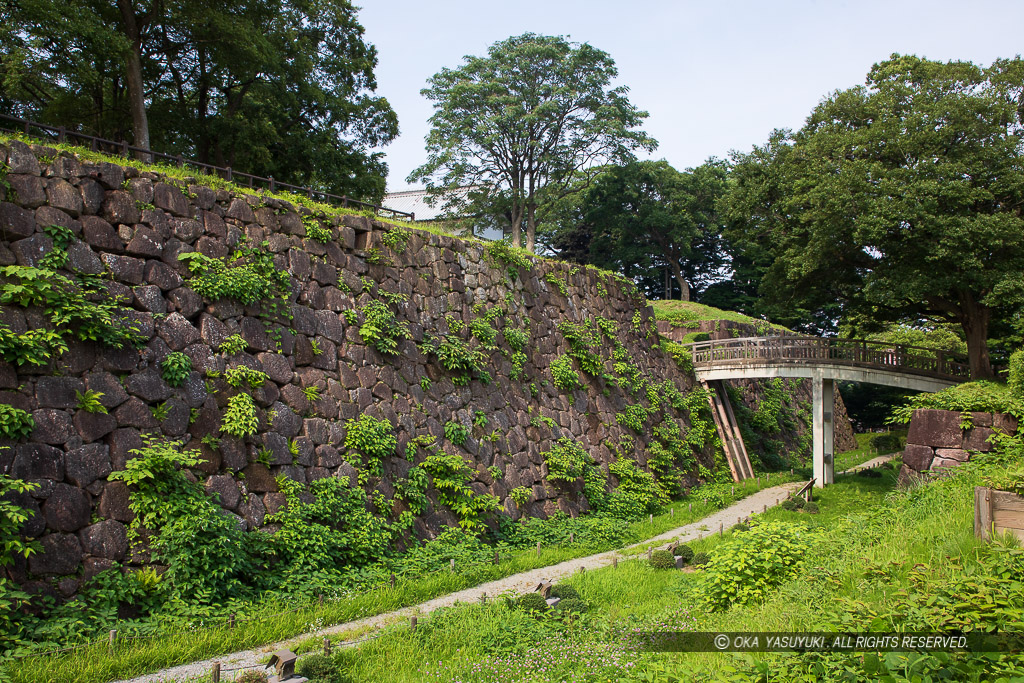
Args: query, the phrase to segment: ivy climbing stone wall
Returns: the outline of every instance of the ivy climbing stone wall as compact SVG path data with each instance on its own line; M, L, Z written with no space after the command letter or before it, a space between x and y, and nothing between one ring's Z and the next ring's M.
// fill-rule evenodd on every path
M115 164L89 163L51 149L11 142L0 149L6 168L7 199L0 204L0 263L3 283L35 293L46 281L61 288L73 281L83 297L12 296L0 309L0 403L32 417L7 430L0 452L0 472L40 484L18 502L35 513L24 528L43 550L12 569L15 579L37 589L73 594L81 580L116 563L146 563L145 547L129 549L125 527L133 518L125 483L107 479L127 463L149 433L201 451L202 462L190 473L241 526L254 531L286 503L279 477L306 484L318 478L340 477L366 489L390 519L408 519L410 531L429 536L464 517L432 483L422 484L426 504L414 504L410 472L432 455L456 455L464 467L454 475L470 498L489 496L511 517L587 511L583 478L550 482L545 457L564 437L579 445L605 473L620 458L647 470L651 453L680 455L681 485L695 484L699 466L716 467L709 439L689 438L694 417L684 405L695 383L658 345L651 311L630 284L605 273L424 232L400 229L364 216L317 214L277 198L232 192ZM359 445L350 426L363 415L387 422L384 437ZM136 342L116 347L127 333ZM365 456L383 451L378 463ZM609 491L620 482L610 474Z

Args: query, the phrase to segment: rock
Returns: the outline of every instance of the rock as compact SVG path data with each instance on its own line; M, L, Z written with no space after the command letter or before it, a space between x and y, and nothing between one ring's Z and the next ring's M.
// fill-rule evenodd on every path
M907 444L903 453L903 464L918 472L927 471L930 466L935 453L932 447L915 444Z
M17 264L23 266L36 267L40 266L43 258L53 250L53 244L50 238L42 234L36 234L28 238L16 241L9 246L15 257Z
M1007 434L1015 434L1018 427L1018 422L1012 415L997 413L993 415L993 428L1001 431Z
M166 314L167 305L160 288L154 285L142 285L134 288L134 302L137 307L143 310L151 313Z
M136 230L134 235L125 247L125 251L130 254L147 257L159 257L163 250L163 242L160 236L154 230L147 228L141 227Z
M290 383L294 373L288 359L284 356L280 354L267 352L257 354L257 359L260 363L263 370L269 377L273 381L279 384L286 384Z
M109 410L115 408L130 398L118 379L108 372L101 372L87 374L84 379L87 389L102 394L99 399L100 403Z
M104 251L119 253L124 250L124 243L110 224L98 216L86 216L82 218L83 234L83 239L91 246Z
M86 390L84 382L80 379L68 377L53 377L43 376L37 381L36 390L36 397L41 408L75 408L78 404L78 395L83 394Z
M227 475L216 475L208 478L205 483L205 488L208 493L214 496L221 506L227 509L233 510L237 508L241 499L241 495L237 484L231 476Z
M46 195L50 206L65 211L73 217L77 217L81 214L83 207L82 196L77 189L65 180L58 178L50 178L46 184Z
M192 318L203 309L203 301L201 297L188 287L180 287L173 290L168 293L168 298L184 318Z
M9 174L6 179L15 195L18 205L27 208L33 209L46 204L47 198L42 179L36 176Z
M7 163L8 169L8 173L15 174L25 174L38 176L41 172L41 168L35 155L29 146L23 142L16 140L10 140L8 143Z
M135 427L141 429L153 429L159 427L158 423L153 416L148 406L138 398L132 397L114 411L114 416L117 421L119 427Z
M105 199L105 192L100 184L90 179L80 179L78 183L78 190L82 198L83 204L82 213L90 215L96 214L102 209L102 205Z
M102 444L92 443L67 451L65 459L66 477L69 482L81 488L87 487L98 479L105 479L112 472L109 446Z
M189 217L190 213L188 200L178 188L164 183L156 183L153 188L153 203L156 207L167 211L175 216L184 217Z
M128 549L127 533L124 524L116 520L108 519L95 524L91 525L79 532L79 538L83 550L86 554L119 562L124 562Z
M100 257L102 261L110 270L114 278L118 281L131 285L141 285L143 280L144 260L137 258L108 253L103 253Z
M279 489L277 483L267 467L258 463L253 463L244 468L244 472L245 484L249 491L257 493L275 492Z
M232 218L247 223L252 223L256 222L256 217L249 205L243 199L235 198L232 201L225 215L228 218Z
M108 193L103 205L103 216L110 223L116 225L120 224L133 225L139 222L140 215L134 199L128 192L121 190L115 190Z
M961 463L966 462L969 458L969 454L965 451L961 449L953 449L937 448L935 451L936 458L940 458L954 460Z
M965 432L963 440L963 449L976 451L987 452L991 450L993 446L988 439L996 433L992 428L975 425L972 429Z
M962 443L962 431L960 427L960 414L956 412L930 409L918 409L913 412L907 439L907 443L929 445L934 447L951 448L959 448Z
M118 425L117 419L112 415L105 413L91 413L81 410L76 412L73 421L77 432L84 442L88 443L97 441L116 429Z
M266 515L266 510L259 496L252 492L245 501L239 505L238 512L246 521L249 525L250 529L255 529L263 525L264 519Z
M42 509L47 527L59 531L74 532L89 524L91 508L87 494L77 487L61 483L56 483L48 498L43 502Z
M84 169L88 176L102 185L105 189L112 190L117 190L123 187L125 176L123 168L119 165L107 162L101 162Z
M190 344L199 341L201 337L199 330L194 326L180 313L171 313L159 326L158 333L173 351L180 351Z
M84 273L96 275L101 274L104 270L102 261L91 249L85 242L77 241L69 245L67 251L68 256L67 265L70 269Z
M171 396L172 391L154 367L143 372L130 375L124 380L124 387L129 394L136 396L148 403L163 402Z
M31 555L28 560L30 573L39 576L66 575L74 573L78 568L82 560L82 549L78 538L72 534L54 533L40 538L41 552Z
M150 260L146 262L144 269L144 278L145 282L155 285L162 291L169 291L182 286L183 282L182 276L170 266L158 260Z
M128 486L122 481L113 481L106 484L100 497L97 512L102 517L128 523L134 519L134 514L131 510L129 504L130 500Z
M28 210L9 202L0 202L0 232L9 239L13 237L27 237L33 234L36 228L34 214Z
M36 480L45 479L55 481L63 481L65 476L65 468L64 453L60 450L51 446L35 443L30 443L16 446L11 474L14 478L26 480Z
M51 444L64 444L73 434L74 427L70 416L64 411L52 409L41 409L32 412L35 427L30 438L35 441Z

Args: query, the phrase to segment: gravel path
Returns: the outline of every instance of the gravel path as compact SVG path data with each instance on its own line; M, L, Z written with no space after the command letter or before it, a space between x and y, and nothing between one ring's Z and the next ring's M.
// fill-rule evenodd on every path
M626 557L621 551L640 546L664 547L675 541L683 542L692 541L718 531L720 526L728 529L740 520L774 506L784 497L801 486L800 481L764 489L702 519L666 532L620 550L604 552L521 573L436 598L417 605L382 614L343 623L255 649L236 652L211 659L175 667L117 683L155 683L163 681L179 681L208 676L214 661L221 661L223 669L223 680L230 681L238 669L255 666L271 652L293 646L298 642L311 637L325 637L358 630L373 630L395 622L408 620L410 616L428 614L434 610L457 603L478 602L483 595L496 596L507 592L519 594L531 591L542 581L558 581L581 569L592 570L612 564L614 559ZM870 468L888 461L894 456L890 454L877 457L842 473L848 473ZM361 637L340 645L360 643L365 637Z
M425 615L437 609L458 603L477 602L483 595L496 596L506 592L521 593L531 591L542 581L558 581L581 569L592 570L612 564L614 558L626 557L616 550L583 557L517 574L433 599L417 605L378 615L339 624L284 641L171 668L118 683L156 683L162 681L179 681L208 676L214 661L220 661L223 668L222 680L230 681L236 673L230 670L255 666L271 652L293 646L298 642L311 637L325 637L354 630L375 629L397 621L404 621L413 615ZM739 520L761 512L767 507L771 507L802 484L788 483L759 491L696 522L673 529L623 549L655 543L654 547L665 546L674 541L686 542L718 531L720 525L728 529Z

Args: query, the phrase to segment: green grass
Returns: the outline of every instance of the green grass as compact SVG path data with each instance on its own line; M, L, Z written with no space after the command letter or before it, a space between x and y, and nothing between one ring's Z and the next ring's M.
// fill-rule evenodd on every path
M500 564L481 564L454 572L438 571L427 576L399 582L395 589L385 586L317 604L296 612L287 613L294 605L265 604L251 615L244 628L219 628L162 634L158 637L144 640L123 640L112 654L105 643L59 656L32 657L6 669L12 682L39 683L67 680L69 675L82 683L98 683L140 675L173 666L240 650L257 647L300 635L309 631L391 611L518 573L613 549L612 545L577 541L573 545L542 548L539 558L534 549L503 555ZM693 498L675 501L660 514L631 523L625 532L625 544L635 543L698 520L720 508ZM794 479L786 473L736 484L735 495L725 492L725 506L759 490Z
M837 454L834 461L834 472L840 472L855 467L876 457L887 454L876 451L871 445L871 439L891 433L895 433L905 440L906 430L902 429L889 432L871 432L854 435L857 441L857 448Z
M625 631L660 626L673 630L774 631L818 630L831 625L844 600L862 601L883 610L901 590L909 589L909 570L920 562L939 572L954 572L982 545L972 536L972 476L968 475L892 497L896 479L894 467L880 468L885 476L840 475L834 485L814 492L822 513L816 515L773 509L760 518L793 522L821 531L821 541L810 551L803 571L760 604L736 605L722 612L702 613L690 596L700 583L700 574L653 570L644 560L624 561L617 566L575 575L567 582L576 587L590 606L589 614L577 623L544 634L542 625L500 603L460 606L424 619L414 634L404 625L396 625L372 642L337 655L337 661L355 683L374 681L609 681L616 680L672 683L721 675L723 680L753 680L728 673L743 662L737 655L712 653L635 653L618 647ZM755 655L777 670L771 680L788 680L785 655ZM696 551L712 552L733 537L731 532L690 544Z
M753 325L760 330L790 331L783 327L761 319L753 318L737 312L727 311L695 302L687 302L676 300L654 300L647 303L654 307L655 319L666 321L680 327L697 327L699 322L723 320Z

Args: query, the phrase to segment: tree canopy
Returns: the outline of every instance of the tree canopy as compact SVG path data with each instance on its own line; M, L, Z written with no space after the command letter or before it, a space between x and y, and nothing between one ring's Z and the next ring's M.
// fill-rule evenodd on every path
M213 4L196 0L84 0L70 4L46 0L20 0L1 9L0 48L0 111L115 139L130 139L138 146L182 154L209 163L354 196L378 198L384 193L386 166L376 148L397 136L397 117L386 100L375 95L376 49L366 43L353 6L348 0L229 0Z
M432 193L448 197L448 208L469 214L498 207L507 217L514 244L520 244L525 226L527 250L534 251L539 213L561 197L580 190L604 164L619 164L632 160L635 149L654 149L656 142L637 128L648 115L629 103L626 87L609 87L617 71L610 55L587 44L571 43L565 39L528 33L493 44L485 57L467 56L462 66L436 73L422 92L435 106L427 139L428 161L409 176L409 182L425 181ZM475 185L476 193L453 193L454 189Z
M1000 59L986 69L964 61L944 63L897 55L871 69L865 86L835 92L813 111L804 127L794 133L778 132L768 144L734 160L736 172L727 202L733 236L741 234L760 249L761 295L775 304L821 312L840 302L843 316L873 321L954 322L964 330L973 377L992 375L987 343L992 314L1018 310L1022 301L1024 169L1021 158L1024 109L1024 61Z

